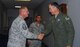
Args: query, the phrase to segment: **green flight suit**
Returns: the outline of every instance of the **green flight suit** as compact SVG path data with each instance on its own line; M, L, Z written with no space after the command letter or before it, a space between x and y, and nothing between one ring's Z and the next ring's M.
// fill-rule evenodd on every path
M55 19L55 16L52 16L48 25L46 28L46 32L45 33L46 35L52 33L53 33L54 41L54 47L62 47L71 46L72 47L73 42L74 38L74 33L75 33L73 25L71 19L67 16L62 13L59 13L57 17Z

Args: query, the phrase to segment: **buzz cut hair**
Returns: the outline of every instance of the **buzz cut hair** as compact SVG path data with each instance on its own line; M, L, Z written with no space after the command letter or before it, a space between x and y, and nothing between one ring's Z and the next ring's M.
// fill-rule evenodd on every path
M23 9L27 8L27 9L29 8L25 6L21 6L20 10Z

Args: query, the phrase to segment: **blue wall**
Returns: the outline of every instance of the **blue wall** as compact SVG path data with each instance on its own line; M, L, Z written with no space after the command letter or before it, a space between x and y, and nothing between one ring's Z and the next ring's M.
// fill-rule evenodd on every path
M80 47L80 0L68 0L68 14L72 19L74 25L75 31L75 32L74 45L72 46L76 47Z

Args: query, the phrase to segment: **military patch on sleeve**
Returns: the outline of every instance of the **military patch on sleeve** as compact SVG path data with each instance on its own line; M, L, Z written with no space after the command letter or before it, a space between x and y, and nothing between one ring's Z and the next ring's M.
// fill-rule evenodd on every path
M23 23L22 27L25 31L27 28L28 27L24 24Z
M66 20L68 24L71 24L70 19L69 17L65 17L65 21Z
M65 17L66 21L67 20L71 19L69 17Z

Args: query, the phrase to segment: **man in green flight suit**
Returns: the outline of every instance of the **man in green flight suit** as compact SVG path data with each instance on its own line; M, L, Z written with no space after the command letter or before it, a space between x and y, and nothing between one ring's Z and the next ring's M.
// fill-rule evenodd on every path
M62 13L61 12L59 9L59 7L58 3L54 2L53 2L49 4L49 12L50 12L52 16L51 15L50 21L47 27L46 26L46 30L45 35L52 33L53 33L54 39L54 47L72 47L73 42L74 38L74 33L75 33L73 25L70 17L66 15L65 15Z

